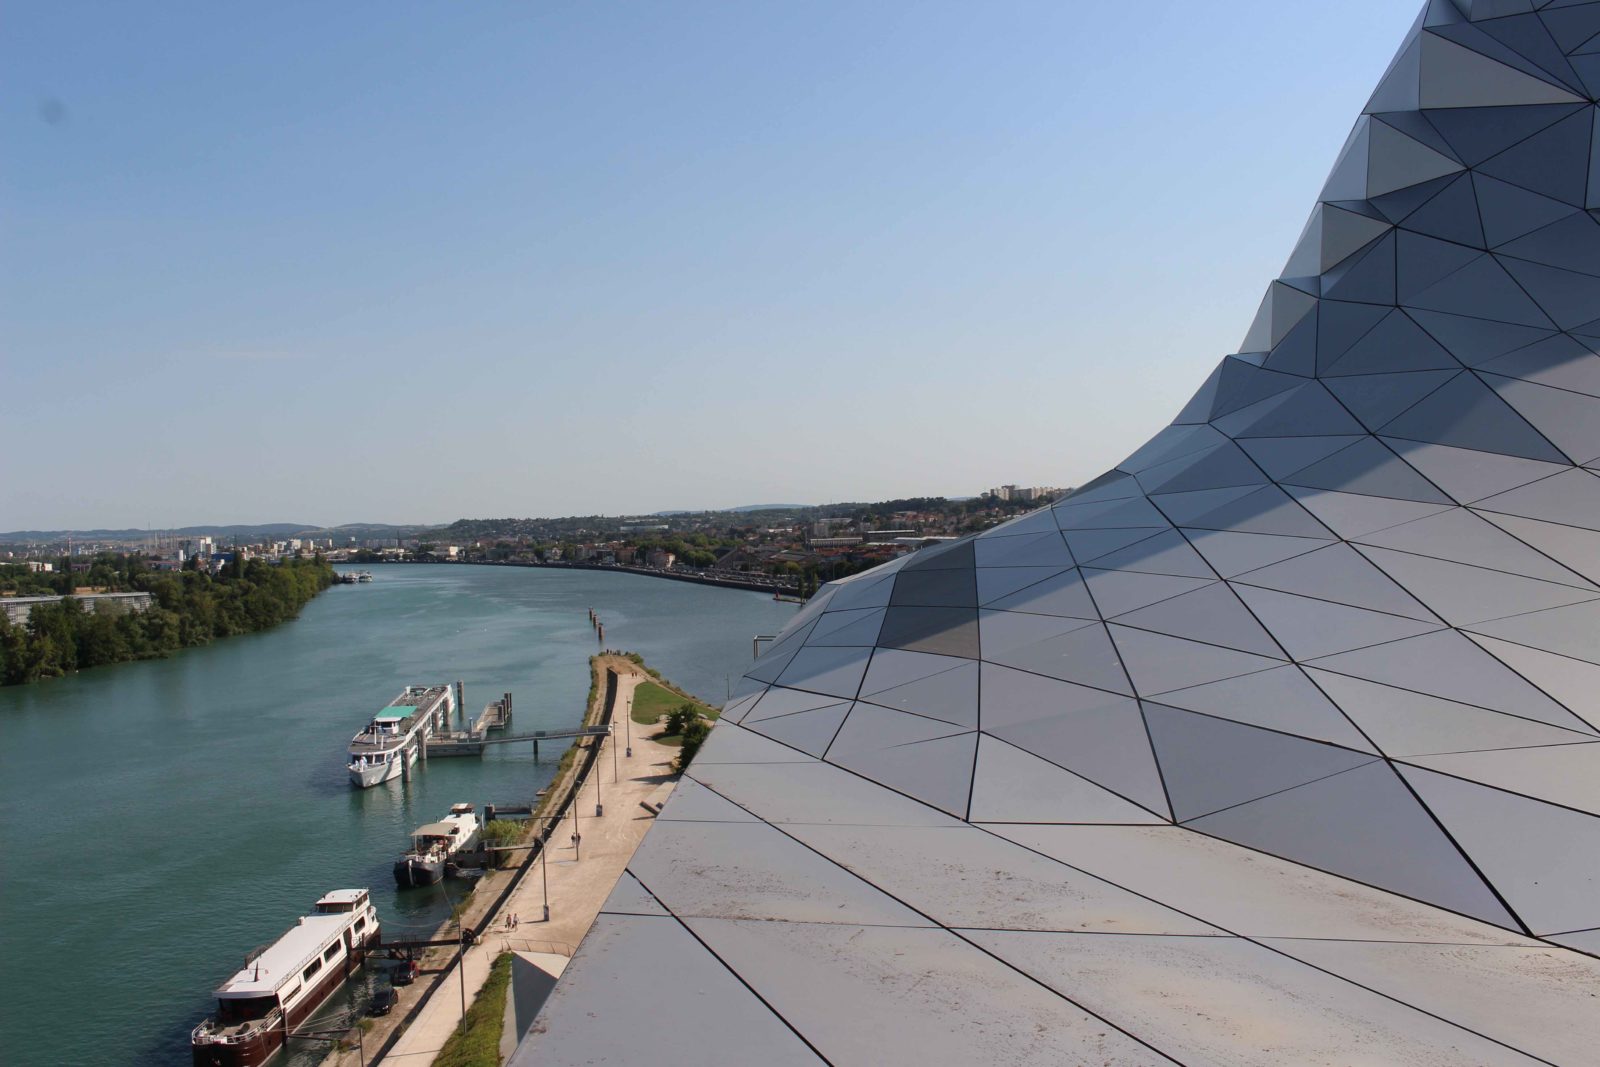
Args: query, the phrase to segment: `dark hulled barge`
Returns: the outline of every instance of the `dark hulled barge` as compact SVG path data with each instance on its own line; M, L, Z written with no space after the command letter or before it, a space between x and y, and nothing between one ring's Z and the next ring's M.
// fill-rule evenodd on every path
M191 1031L193 1067L255 1067L266 1062L360 965L370 947L379 941L379 919L366 888L332 891L316 902L314 914L301 917L296 925L269 946L255 954L217 992L217 1014Z
M399 857L394 865L394 874L399 887L427 886L439 882L446 872L447 867L462 854L479 848L480 826L471 803L454 804L443 821L426 825L413 832L411 850Z

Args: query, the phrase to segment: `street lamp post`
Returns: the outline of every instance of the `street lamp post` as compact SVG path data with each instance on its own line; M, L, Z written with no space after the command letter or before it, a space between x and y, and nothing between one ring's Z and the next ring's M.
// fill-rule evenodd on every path
M595 783L596 787L595 817L603 817L603 806L601 798L601 780L603 772L596 771ZM604 743L603 736L599 741L600 745Z
M627 706L625 712L626 757L632 759L631 733L631 709L632 695L630 694L627 699Z
M614 742L614 738L609 732L606 739L612 742L613 765L613 777L614 783L619 780L618 773L618 759ZM614 731L614 724L611 724L611 730Z
M548 889L548 873L547 862L549 835L547 822L547 832L540 848L541 869L543 888L543 919L546 924L550 921L550 907Z
M461 1018L460 1031L464 1036L466 1032L467 1010L467 1003L465 989L465 969L466 929L463 915L459 923L459 936L460 946L457 965L460 979Z

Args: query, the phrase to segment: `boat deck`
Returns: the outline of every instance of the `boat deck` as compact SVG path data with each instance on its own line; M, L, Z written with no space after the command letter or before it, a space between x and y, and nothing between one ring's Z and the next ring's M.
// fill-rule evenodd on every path
M366 732L357 735L350 743L349 750L352 755L383 753L395 750L409 743L415 731L415 727L411 727L394 734L385 734L379 735ZM361 740L364 738L372 738L372 740Z

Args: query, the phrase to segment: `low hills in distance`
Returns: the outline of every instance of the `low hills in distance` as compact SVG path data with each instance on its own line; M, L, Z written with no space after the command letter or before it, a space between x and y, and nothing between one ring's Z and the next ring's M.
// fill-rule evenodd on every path
M210 536L222 543L254 543L300 537L333 538L336 544L391 539L429 539L463 542L486 539L626 529L631 526L646 529L658 522L675 528L686 522L700 524L726 515L730 525L813 523L827 519L884 523L897 514L964 512L980 506L990 498L928 496L873 502L842 502L819 505L789 504L758 504L719 509L676 509L644 513L533 518L463 518L449 524L348 523L335 526L294 523L192 525L178 528L50 530L21 530L0 533L0 544L23 545L57 544L67 541L134 544L156 537L169 540Z
M423 533L439 533L464 524L512 522L561 522L562 518L546 519L494 520L461 519L449 526L434 524L349 523L328 527L305 523L283 523L196 525L173 528L156 528L24 530L0 532L0 543L51 542L72 538L90 541L135 541L158 534L167 537L204 537L251 542L292 537L353 537L357 540L386 537L410 538ZM643 517L667 517L724 513L791 512L809 510L812 505L794 504L761 504L722 509L682 509L657 511Z
M165 537L203 537L250 542L291 537L321 536L352 537L359 539L378 537L409 537L430 527L426 524L410 524L354 523L331 527L300 523L264 523L260 524L198 525L177 528L145 529L25 530L0 532L0 542L52 542L70 538L89 541L135 541L159 534Z
M670 517L697 514L725 513L740 514L770 511L797 511L809 509L814 505L796 504L759 504L720 509L680 509L662 510L651 513L654 517Z

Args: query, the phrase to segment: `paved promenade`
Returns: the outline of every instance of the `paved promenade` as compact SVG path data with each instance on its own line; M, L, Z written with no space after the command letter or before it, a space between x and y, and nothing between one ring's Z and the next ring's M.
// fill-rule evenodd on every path
M503 950L546 951L570 955L588 930L654 818L640 804L672 777L671 764L678 750L647 740L655 728L632 725L633 757L626 757L624 745L633 690L646 676L638 670L619 671L616 718L619 736L606 740L594 770L568 815L552 836L548 855L531 867L501 911L487 918L479 942L465 952L466 998L468 1005L484 982L493 959ZM422 1067L431 1061L461 1021L461 976L451 973L404 1035L382 1062L391 1067ZM542 921L546 874L551 914L549 923ZM521 920L513 931L505 925L510 914ZM597 788L604 815L595 817ZM577 847L571 841L574 831L582 835ZM354 1065L354 1053L345 1058Z

